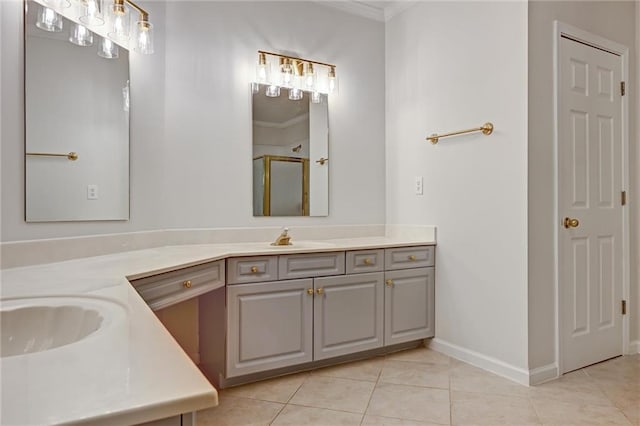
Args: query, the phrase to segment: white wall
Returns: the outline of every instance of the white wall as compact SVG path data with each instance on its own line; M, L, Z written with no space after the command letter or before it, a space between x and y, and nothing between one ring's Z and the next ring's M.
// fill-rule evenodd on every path
M103 222L25 224L24 203L22 69L22 2L0 0L2 51L1 97L2 109L2 174L1 241L10 241L170 228L208 228L249 226L381 224L385 223L384 167L384 24L309 2L145 2L156 25L156 54L149 56L131 55L131 220L125 223ZM253 77L258 49L285 52L337 64L341 93L329 104L330 149L330 212L326 218L254 218L252 214L251 101L249 82Z
M555 363L555 319L554 308L555 300L554 277L554 228L555 224L553 172L555 165L553 146L553 23L556 19L625 45L631 49L631 76L635 76L635 17L634 2L595 1L531 1L529 5L529 159L529 289L528 293L529 315L529 364L532 369ZM633 268L631 278L635 289L630 311L637 316L638 310L638 235L638 178L638 146L634 137L637 120L637 111L635 107L636 85L632 80L629 85L631 128L630 154L631 164L630 194L637 194L630 198L631 235L635 236L632 243L631 263ZM633 319L636 325L632 338L638 339L637 319Z
M438 249L436 275L436 335L439 340L502 362L521 370L527 367L527 8L525 2L426 2L417 4L388 21L386 30L387 220L389 224L436 224L438 228ZM441 140L435 147L424 140L431 133L452 131L480 125L486 121L492 121L496 129L491 136L476 134ZM424 196L414 195L414 176L424 175Z

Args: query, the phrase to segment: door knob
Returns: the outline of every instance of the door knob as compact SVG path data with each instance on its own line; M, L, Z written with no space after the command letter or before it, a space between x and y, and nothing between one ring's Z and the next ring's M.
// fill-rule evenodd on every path
M575 228L579 226L579 220L574 218L565 217L563 222L563 226L567 229L571 228Z

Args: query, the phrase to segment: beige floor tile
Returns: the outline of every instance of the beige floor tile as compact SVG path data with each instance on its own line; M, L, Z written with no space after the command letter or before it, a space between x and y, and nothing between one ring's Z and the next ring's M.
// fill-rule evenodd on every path
M613 406L607 406L588 404L570 403L557 400L541 399L533 397L532 402L539 418L546 425L629 425L631 424L621 411L617 408Z
M364 413L373 390L375 386L375 383L370 382L311 375L305 382L296 393L290 401L291 404L345 411L360 413Z
M449 387L449 366L440 364L428 364L387 360L380 376L380 383L387 383L409 385L448 389Z
M531 388L501 377L468 364L460 363L450 369L450 387L452 391L471 392L487 393L510 396L524 397L528 397Z
M537 425L541 424L531 403L528 398L514 397L501 395L466 392L452 392L451 399L452 397L452 425Z
M449 424L450 418L449 394L448 390L421 387L380 383L376 386L366 414L371 415L429 422L440 424Z
M301 373L262 381L221 390L222 395L233 397L241 397L276 402L286 403L292 397L309 375L308 373Z
M628 355L619 357L587 367L583 370L592 378L598 380L615 381L640 383L640 355Z
M376 382L382 369L384 362L384 357L377 357L375 358L347 363L319 369L312 372L313 375L334 377L357 380Z
M269 425L284 406L283 404L242 398L225 397L221 395L219 399L219 406L197 412L196 418L198 426L235 426L258 425Z
M596 380L596 384L600 388L613 404L620 408L640 407L640 381L634 383L626 381L621 381L615 380L611 381L601 380Z
M612 401L608 398L594 380L585 374L581 369L564 375L559 379L529 388L532 397L582 404L607 405L612 405Z
M416 421L412 420L392 418L379 416L365 415L365 416L361 424L363 426L372 426L376 425L387 426L439 426L435 423L429 423Z
M635 405L637 406L630 407L623 409L622 410L623 414L625 415L632 425L636 426L640 426L640 405Z
M277 426L282 426L286 425L297 426L315 425L320 426L359 426L363 415L354 413L317 408L298 406L289 404L283 409L273 422L272 425Z
M390 354L386 358L390 360L399 361L412 362L436 364L449 365L450 363L450 359L447 355L422 347L414 349L410 349Z

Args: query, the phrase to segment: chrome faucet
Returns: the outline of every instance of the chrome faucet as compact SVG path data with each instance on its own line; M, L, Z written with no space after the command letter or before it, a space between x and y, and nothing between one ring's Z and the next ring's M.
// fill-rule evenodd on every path
M293 244L290 241L291 237L288 234L288 228L284 228L282 232L271 245L274 246L284 246Z

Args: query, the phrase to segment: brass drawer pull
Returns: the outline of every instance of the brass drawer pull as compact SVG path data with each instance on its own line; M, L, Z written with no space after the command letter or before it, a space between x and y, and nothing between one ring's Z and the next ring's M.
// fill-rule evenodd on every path
M387 279L386 282L385 282L388 287L394 286L393 285L393 280L391 279Z
M324 289L322 288L318 288L316 291L318 295L320 295L324 294Z
M258 268L256 266L252 266L250 269L251 273L256 273L258 272Z
M409 255L409 257L408 257L410 261L414 261L416 260L416 256L414 255Z
M191 280L187 280L183 282L183 287L186 289L188 289L192 287L192 283Z
M373 263L371 259L367 258L365 258L363 262L364 262L364 265L372 265L372 263Z
M308 288L307 290L307 294L312 295L314 294L314 289L312 288Z

